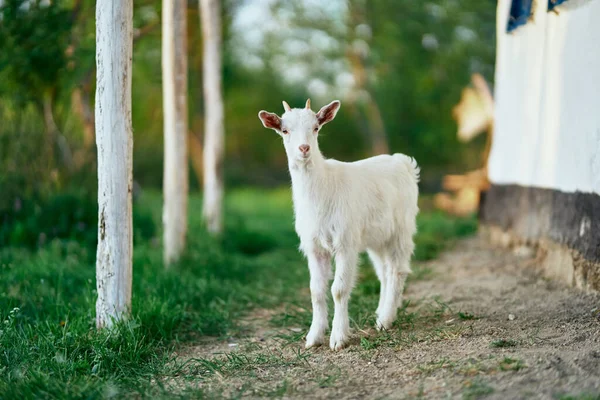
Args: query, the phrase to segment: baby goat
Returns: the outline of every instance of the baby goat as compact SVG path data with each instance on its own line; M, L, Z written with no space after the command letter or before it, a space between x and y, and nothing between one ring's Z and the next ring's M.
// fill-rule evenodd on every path
M285 113L281 116L261 110L258 115L264 126L274 130L283 138L291 176L295 217L295 228L301 242L300 248L308 260L313 317L311 326L306 338L306 348L323 344L328 326L327 289L331 274L331 257L335 256L335 274L331 290L335 303L330 342L331 350L339 350L347 343L349 336L348 301L357 276L359 253L367 250L381 284L379 304L377 310L377 329L389 329L395 321L407 275L411 272L409 263L414 249L413 236L416 232L419 168L415 160L403 154L381 155L350 163L324 158L319 149L318 133L322 126L334 119L341 103L336 100L320 109L316 114L311 110L309 98L304 109L292 108L284 101Z

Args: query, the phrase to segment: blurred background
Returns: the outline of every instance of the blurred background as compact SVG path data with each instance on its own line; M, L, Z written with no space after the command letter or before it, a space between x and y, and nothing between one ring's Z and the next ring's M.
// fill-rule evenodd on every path
M256 114L262 109L282 114L282 100L301 108L309 97L314 111L336 98L342 101L341 111L319 136L324 155L349 162L381 153L401 152L416 157L422 171L421 206L411 282L434 274L431 267L420 263L433 259L458 239L476 232L480 182L487 180L485 156L491 134L472 136L490 128L490 107L484 108L485 90L464 91L466 86L490 83L494 75L496 3L491 0L252 1L230 0L221 2L225 154L223 168L225 191L222 236L212 237L204 228L202 185L204 161L203 42L198 0L187 1L189 198L187 218L178 222L189 227L182 257L168 269L163 257L166 195L184 187L179 181L171 191L163 189L164 132L161 45L161 0L134 0L132 109L133 129L133 234L131 319L119 326L119 335L96 330L98 214L98 186L94 108L96 77L95 42L95 0L0 0L0 322L0 398L100 398L137 393L150 398L168 398L152 377L180 375L179 365L171 362L175 343L196 343L202 335L225 336L240 334L239 317L254 308L286 309L272 318L278 326L308 327L311 317L306 263L298 251L298 238L294 230L287 159L279 136L263 127ZM373 326L380 285L372 268L363 268L350 313L359 330ZM407 322L398 332L414 333L413 313L402 308ZM449 327L446 306L433 314L442 327ZM433 199L443 189L458 191L456 205L449 196ZM433 203L456 214L433 210ZM470 136L459 143L458 133ZM304 333L294 331L294 342Z
M271 187L289 184L285 152L277 135L263 128L256 114L262 109L282 114L282 99L299 108L310 97L315 110L335 98L343 101L340 113L319 138L325 156L350 161L386 152L402 152L415 157L421 166L423 193L439 191L443 174L464 172L478 167L486 139L482 136L469 143L459 143L452 111L473 73L479 73L490 83L494 73L496 1L488 0L399 1L389 0L332 0L327 1L231 0L222 3L223 41L223 77L225 109L225 187ZM0 216L0 245L15 241L36 243L46 238L31 234L20 215L59 215L61 209L72 210L76 203L80 214L65 222L47 221L56 235L76 221L95 221L97 182L94 125L95 63L95 1L0 0ZM134 0L133 78L134 180L138 190L160 190L162 185L163 133L161 75L161 0ZM188 1L189 107L190 189L197 192L201 186L204 107L202 96L202 42L198 1ZM95 227L90 226L90 235L95 235Z

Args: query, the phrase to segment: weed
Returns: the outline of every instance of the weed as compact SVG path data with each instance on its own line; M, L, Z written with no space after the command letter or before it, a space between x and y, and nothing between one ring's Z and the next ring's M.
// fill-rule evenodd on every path
M515 347L519 344L516 340L510 339L501 339L491 342L491 346L497 348Z
M479 360L470 358L463 364L462 364L458 371L462 374L466 376L477 376L483 372L487 372L490 370Z
M457 365L449 359L445 357L440 360L436 361L431 361L425 364L418 365L417 368L421 373L430 374L441 369L452 369Z
M504 357L504 359L499 362L499 366L500 370L505 371L518 371L526 367L526 366L521 360L508 357Z
M460 311L458 313L458 317L462 320L475 320L480 318L468 312L466 312L464 313Z

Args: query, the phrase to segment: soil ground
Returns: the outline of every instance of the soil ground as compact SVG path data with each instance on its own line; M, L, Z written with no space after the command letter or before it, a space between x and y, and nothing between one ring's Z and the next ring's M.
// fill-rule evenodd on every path
M180 350L178 360L182 365L180 375L165 384L180 388L184 386L199 388L209 397L261 397L354 399L455 398L523 399L600 399L600 295L567 288L542 278L536 273L534 255L527 251L509 252L491 248L475 237L461 242L438 258L419 267L420 275L410 281L405 292L405 304L395 328L388 332L378 333L369 325L355 322L352 342L340 352L333 352L326 346L305 351L303 338L310 320L310 308L287 303L277 310L256 310L244 320L245 331L226 340L212 340ZM300 304L310 304L308 291L302 291ZM350 301L361 301L359 294Z

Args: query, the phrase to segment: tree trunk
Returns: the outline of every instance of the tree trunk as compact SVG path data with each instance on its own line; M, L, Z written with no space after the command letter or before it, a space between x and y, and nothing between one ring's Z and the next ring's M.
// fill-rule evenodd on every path
M132 155L133 143L131 119L132 35L133 0L96 0L96 46L97 78L95 111L96 137L98 160L98 192L99 220L96 271L98 299L96 305L96 322L98 328L113 326L113 322L126 316L130 310L131 302L132 268Z
M373 97L368 87L367 76L367 72L361 55L352 49L347 52L347 58L351 66L355 82L355 89L356 93L353 97L352 101L363 103L365 116L367 123L369 137L371 144L371 155L389 154L389 147L384 122L378 105L376 101ZM358 95L360 92L362 100Z
M198 183L199 187L203 187L203 148L201 139L193 132L189 132L189 145L190 155L192 167L196 176Z
M372 141L372 155L389 154L389 148L383 119L378 105L374 98L369 94L366 106L366 114Z
M73 159L71 151L65 138L59 130L54 119L53 106L53 91L49 90L43 94L42 103L42 109L44 120L46 135L46 144L49 155L50 166L53 164L55 153L55 148L58 148L61 164L69 170L71 170L73 166Z
M78 148L73 155L74 168L77 170L81 169L84 165L88 164L93 153L93 147L95 142L94 113L90 104L91 102L89 89L78 87L72 91L71 98L72 107L74 111L78 116L82 124L83 142L83 147Z
M166 266L179 259L185 246L187 225L188 187L188 143L187 139L188 129L187 88L187 37L186 0L163 0L162 17L162 60L163 82L164 138L164 159L163 192L164 199L163 214L163 222L164 262Z
M223 188L222 168L224 145L224 109L222 96L221 51L221 25L220 4L218 0L200 0L202 33L203 33L203 64L205 119L204 142L204 172L203 215L208 231L212 233L221 233L223 226L222 208Z
M94 123L94 115L89 103L87 92L84 88L76 87L72 93L72 102L74 110L79 116L83 126L83 142L85 151L90 151L93 146L95 138Z

